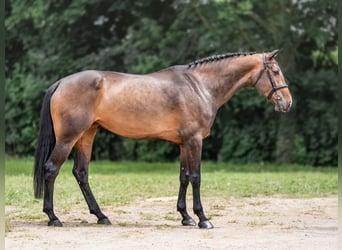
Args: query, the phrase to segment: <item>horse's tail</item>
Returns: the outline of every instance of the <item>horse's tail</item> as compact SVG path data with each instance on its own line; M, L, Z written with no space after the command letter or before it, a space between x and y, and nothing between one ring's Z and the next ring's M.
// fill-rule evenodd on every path
M51 98L58 86L60 82L57 82L50 87L45 94L40 113L40 125L39 129L37 147L35 152L34 177L33 183L34 185L34 194L35 198L41 198L44 190L44 166L50 155L54 147L56 142L52 118L51 119L50 104Z

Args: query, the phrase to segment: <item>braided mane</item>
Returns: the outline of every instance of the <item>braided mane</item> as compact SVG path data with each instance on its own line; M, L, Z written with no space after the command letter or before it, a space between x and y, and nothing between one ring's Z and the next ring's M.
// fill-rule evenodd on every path
M215 55L200 59L198 59L188 64L188 68L196 67L196 66L207 63L214 62L228 58L234 57L252 55L257 53L255 52L236 52L234 53L228 53L219 55Z

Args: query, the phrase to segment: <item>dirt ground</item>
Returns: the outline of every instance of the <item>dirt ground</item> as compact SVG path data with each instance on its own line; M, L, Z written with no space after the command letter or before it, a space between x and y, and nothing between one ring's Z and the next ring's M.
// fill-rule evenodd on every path
M84 250L121 249L149 249L153 250L170 249L184 249L188 250L211 249L245 249L296 249L314 250L333 249L338 249L338 201L337 197L298 199L279 197L240 198L218 199L203 198L203 205L215 228L210 230L201 229L197 227L184 227L180 225L180 216L176 211L176 196L136 201L130 205L113 208L109 207L103 207L103 212L109 217L113 224L109 226L97 225L95 216L89 215L85 209L73 211L67 211L60 208L55 209L65 226L61 228L47 227L47 220L24 220L13 220L9 222L11 231L6 233L5 242L6 249L24 250L29 249L80 249ZM12 206L5 210L16 210Z

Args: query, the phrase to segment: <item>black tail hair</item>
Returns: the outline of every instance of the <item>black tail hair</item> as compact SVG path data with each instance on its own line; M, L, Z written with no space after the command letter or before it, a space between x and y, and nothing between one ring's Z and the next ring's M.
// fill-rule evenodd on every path
M40 125L39 129L37 147L35 153L34 176L33 184L34 186L34 194L35 198L42 198L43 193L44 189L44 166L50 155L56 143L54 130L51 115L50 108L50 104L51 98L58 86L60 82L57 82L50 87L45 94L40 113Z

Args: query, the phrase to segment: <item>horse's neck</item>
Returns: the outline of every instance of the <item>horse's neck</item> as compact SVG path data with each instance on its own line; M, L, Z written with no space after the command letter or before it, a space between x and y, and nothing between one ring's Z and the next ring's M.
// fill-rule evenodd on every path
M247 56L241 58L239 57L228 60L223 60L219 62L215 62L197 66L196 68L192 69L192 75L195 76L202 86L206 88L213 98L217 109L219 108L226 102L239 90L247 85L252 71L254 66L255 66Z

